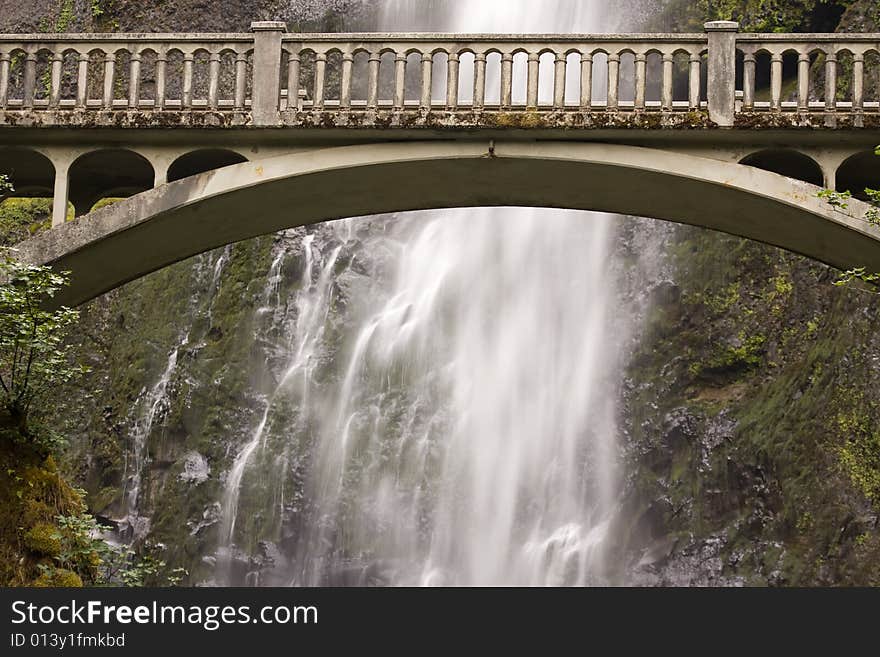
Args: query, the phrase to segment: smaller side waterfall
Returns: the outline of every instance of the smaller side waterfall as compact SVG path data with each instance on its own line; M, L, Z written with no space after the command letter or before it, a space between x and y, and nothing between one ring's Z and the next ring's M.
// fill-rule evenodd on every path
M174 393L173 382L178 373L178 366L181 353L190 345L199 312L204 311L210 320L211 311L214 297L221 274L229 256L228 248L222 253L197 256L193 270L192 292L188 302L184 325L169 351L163 368L154 382L142 390L134 407L139 411L131 420L130 443L124 458L123 501L125 514L118 531L119 539L127 543L141 540L150 533L150 516L143 511L144 476L149 467L149 443L156 429L164 428L162 424L171 404Z

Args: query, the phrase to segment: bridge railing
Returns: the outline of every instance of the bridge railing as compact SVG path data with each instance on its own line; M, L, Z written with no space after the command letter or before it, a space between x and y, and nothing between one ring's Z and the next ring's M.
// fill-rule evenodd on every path
M245 110L251 103L253 34L210 34L188 35L166 34L86 34L68 35L42 34L38 35L0 35L0 109L153 109L210 109Z
M244 113L242 121L264 126L294 122L304 114L396 111L489 113L511 111L600 112L625 113L706 111L719 126L734 126L737 115L758 112L819 114L880 112L880 34L741 34L733 22L709 22L703 34L554 35L370 34L288 34L282 22L259 22L246 34L62 34L0 35L0 110L208 111Z
M530 35L526 36L357 34L353 35L286 35L282 40L288 71L287 89L302 89L301 97L287 96L286 109L419 109L427 111L437 108L450 110L549 109L589 112L598 109L617 111L660 109L668 111L698 109L701 103L701 70L707 53L706 34L656 35ZM686 89L683 98L674 94L676 83Z
M880 34L738 34L736 45L742 69L741 98L741 111L823 112L850 111L880 111L880 94L878 88L878 75L880 71Z

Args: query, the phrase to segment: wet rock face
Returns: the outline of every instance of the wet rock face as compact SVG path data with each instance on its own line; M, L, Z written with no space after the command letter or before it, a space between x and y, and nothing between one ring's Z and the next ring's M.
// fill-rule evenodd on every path
M196 452L192 452L186 456L184 463L183 470L177 477L182 481L194 485L204 483L210 477L210 467L206 457Z

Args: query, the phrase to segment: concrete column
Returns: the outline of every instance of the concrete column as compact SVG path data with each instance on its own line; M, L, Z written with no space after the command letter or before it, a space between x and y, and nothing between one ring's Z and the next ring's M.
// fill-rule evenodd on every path
M771 56L771 109L774 111L781 111L781 103L783 67L783 57L781 53L773 53Z
M430 111L432 106L432 85L433 57L432 53L427 52L422 54L422 73L420 103L421 109L426 111Z
M512 105L512 73L514 56L510 53L504 53L502 56L501 71L501 95L500 100L502 108L509 109Z
M710 119L721 127L729 127L734 125L735 111L736 36L739 30L739 23L731 21L714 21L705 24L708 40L708 75L707 94Z
M534 52L528 53L527 74L527 100L526 105L528 110L537 110L539 101L539 75L540 59L538 53Z
M55 170L55 175L53 199L52 226L53 228L64 224L67 216L69 177L69 172L70 162L65 160L61 162L54 162Z
M315 59L314 83L313 87L314 91L313 96L313 110L324 110L324 104L327 56L326 53L317 53Z
M24 78L23 85L24 89L23 108L33 108L35 100L36 80L36 70L37 54L35 49L30 49L27 53L25 60Z
M352 77L354 56L349 52L347 52L343 55L342 66L342 72L339 107L343 110L348 110L351 106L351 95Z
M473 108L478 111L483 110L485 103L486 79L486 68L487 58L485 53L476 53L475 58L474 91L473 96Z
M139 108L140 94L140 83L141 61L141 56L138 51L134 51L131 56L130 61L129 90L128 109L135 110Z
M607 58L607 70L608 74L607 83L608 88L607 93L607 102L606 109L612 111L617 111L619 104L619 79L620 55L616 54L609 54Z
M49 106L56 109L60 104L61 92L61 86L63 59L63 55L59 52L54 52L51 59L51 78L50 99Z
M252 22L251 29L254 35L253 98L252 108L253 124L259 126L279 124L281 54L282 33L286 32L286 23L273 21Z
M10 71L10 66L11 56L9 52L0 53L0 108L6 108L8 101L8 91Z
M565 109L566 73L567 58L565 53L555 53L555 59L554 82L554 108L559 109Z
M673 95L674 56L670 53L664 53L662 57L662 80L661 103L661 109L665 111L672 111L674 98Z
M646 94L646 68L647 58L644 53L639 53L635 55L635 83L634 106L636 110L642 110L645 108Z
M449 54L448 58L447 73L447 90L446 99L447 109L452 111L458 108L459 85L459 72L460 64L459 53L454 52Z
M689 108L692 110L698 110L700 106L701 76L701 59L699 55L691 54L690 58L689 85Z
M407 57L405 52L397 52L395 55L395 73L394 108L398 110L403 110L405 106L405 81Z
M798 60L798 110L805 112L809 110L809 84L810 62L809 54L801 53Z
M859 112L863 110L864 100L864 78L865 58L863 53L858 53L853 55L853 89L852 106L854 111Z

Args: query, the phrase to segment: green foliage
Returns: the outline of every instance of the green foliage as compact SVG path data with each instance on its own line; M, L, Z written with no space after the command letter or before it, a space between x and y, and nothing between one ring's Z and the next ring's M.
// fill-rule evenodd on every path
M14 191L13 185L11 183L8 177L4 174L0 174L0 194L3 194Z
M20 263L5 253L0 263L0 361L0 406L26 436L28 414L36 400L48 399L47 395L85 371L85 367L69 362L68 348L64 343L65 333L78 319L78 312L65 307L48 311L44 306L68 281L68 275L55 273L51 268Z
M75 17L75 0L61 0L58 17L55 23L55 32L61 33L66 31L73 21Z
M0 202L0 246L10 246L51 227L52 200L41 198L7 198Z
M844 444L837 449L840 465L855 487L863 493L868 500L880 502L880 431L874 429L870 417L852 411L837 415L838 432L843 435L845 440Z
M833 285L840 287L850 286L853 282L858 281L865 283L872 284L880 281L880 273L868 273L865 267L861 267L848 270L844 272L834 281ZM874 290L870 289L861 289L861 291L872 294L880 295L880 292Z
M848 206L848 202L852 196L851 192L848 191L840 192L828 189L823 189L816 194L820 199L825 199L830 206L841 209L846 209Z

